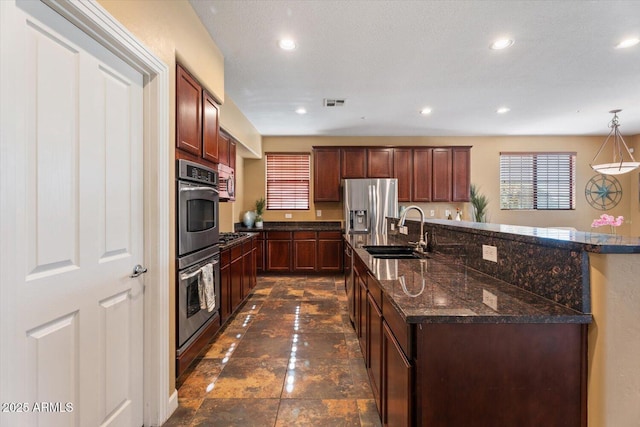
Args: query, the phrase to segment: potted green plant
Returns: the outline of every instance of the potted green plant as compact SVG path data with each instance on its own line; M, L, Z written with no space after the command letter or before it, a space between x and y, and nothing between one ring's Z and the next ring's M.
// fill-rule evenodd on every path
M487 216L488 198L484 195L480 194L478 188L473 184L471 184L470 189L470 200L472 207L472 217L475 222L486 222Z
M263 219L262 214L263 216L265 208L266 204L266 201L262 196L260 199L256 200L255 205L256 218L255 219L255 225L258 229L263 227Z

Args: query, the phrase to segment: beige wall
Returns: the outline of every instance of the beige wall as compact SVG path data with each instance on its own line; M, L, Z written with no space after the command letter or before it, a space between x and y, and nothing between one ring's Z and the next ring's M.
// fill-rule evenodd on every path
M638 363L638 355L640 351L640 309L640 289L637 285L640 274L640 254L624 254L606 255L589 253L593 323L589 325L588 345L589 349L588 364L588 426L593 427L609 427L637 425L640 415L639 397L640 393L640 371Z
M294 151L311 152L312 146L329 145L439 145L471 145L471 179L489 199L488 220L495 223L549 227L574 227L582 231L589 231L592 220L604 213L589 206L584 195L585 184L596 173L588 166L605 136L589 137L572 136L492 137L304 137L263 137L263 151ZM576 191L576 209L572 211L519 211L499 210L499 152L504 151L556 151L560 150L577 152ZM623 189L623 199L617 206L606 213L617 216L622 214L627 222L616 231L620 234L640 235L640 209L638 205L638 171L618 177ZM245 160L245 173L244 180L252 184L246 188L245 198L239 213L253 208L254 201L265 194L265 165L263 159L255 160ZM293 211L293 220L342 220L341 203L312 203L310 211ZM434 209L436 218L444 218L445 209L461 208L465 219L469 218L469 204L420 203L427 215ZM266 211L265 221L286 221L283 211ZM627 138L637 150L640 136L634 136ZM322 210L322 218L314 216L317 209ZM607 232L604 228L593 231Z

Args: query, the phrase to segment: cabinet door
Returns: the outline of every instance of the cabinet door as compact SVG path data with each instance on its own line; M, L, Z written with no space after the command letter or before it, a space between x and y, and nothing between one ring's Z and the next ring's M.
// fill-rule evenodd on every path
M412 409L411 397L413 368L400 348L386 322L383 322L383 390L382 403L383 407L382 416L383 425L393 427L408 426L412 426Z
M333 149L314 149L313 153L314 161L314 168L313 172L314 180L314 202L339 202L341 198L341 190L340 149L337 148Z
M219 163L229 166L230 137L224 132L219 132L218 143L218 159Z
M264 256L265 253L264 248L264 233L260 232L256 240L256 267L257 273L261 273L265 271L265 267Z
M394 163L393 168L394 173L393 177L398 180L398 184L397 188L398 194L398 202L411 202L411 196L413 172L413 157L411 149L394 148L393 160Z
M393 148L367 148L367 178L393 178L393 166L394 152Z
M453 190L452 201L457 202L468 202L470 199L470 148L453 148L452 151L453 169L452 176L453 184L452 186Z
M368 294L369 323L367 328L369 345L368 372L372 389L376 403L379 412L382 413L381 399L382 379L382 348L383 322L382 313L371 294Z
M293 272L316 272L316 255L317 249L316 232L293 232Z
M427 202L431 201L432 195L432 160L433 148L419 148L413 150L413 189L412 200L419 202Z
M341 150L342 174L342 178L367 178L366 159L366 148L344 148Z
M433 189L432 196L432 201L437 202L446 202L451 201L452 195L452 156L451 149L447 148L433 148L432 169L432 185Z
M290 272L291 248L291 240L276 240L266 239L266 248L267 272Z
M231 280L231 302L232 312L235 312L238 308L243 300L242 289L242 280L244 275L242 257L239 257L231 262L230 270Z
M252 254L253 246L251 240L250 240L243 243L243 254L242 258L243 266L242 294L243 300L248 296L252 288L252 275L254 259Z
M221 283L220 290L221 294L220 298L221 304L220 310L221 316L221 322L224 323L230 317L232 308L231 301L231 284L230 265L228 261L226 262L223 261L223 252L221 255L221 266L220 271ZM229 256L227 253L227 258Z
M317 270L320 272L341 272L343 269L343 243L340 232L318 232L318 266Z
M201 87L195 79L184 69L179 65L177 65L176 72L176 148L186 151L199 157L201 154L202 129L201 124Z
M203 113L202 156L205 159L217 163L218 161L218 146L219 124L219 111L218 106L215 100L207 91L203 91Z
M362 353L363 353L365 364L368 368L368 343L367 339L368 335L368 331L367 327L368 325L369 309L367 299L367 294L366 275L359 275L358 292L359 307L360 309L358 315L359 315L358 322L360 326L360 330L359 341Z

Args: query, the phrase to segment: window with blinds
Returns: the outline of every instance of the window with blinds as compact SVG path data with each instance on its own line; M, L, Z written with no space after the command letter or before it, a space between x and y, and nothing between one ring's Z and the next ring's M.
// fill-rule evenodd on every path
M282 209L291 210L309 210L310 174L310 153L266 153L266 191L267 189L266 205L267 209L272 210Z
M500 153L500 208L506 210L566 210L575 209L575 173L576 153L558 152L542 152L538 153Z

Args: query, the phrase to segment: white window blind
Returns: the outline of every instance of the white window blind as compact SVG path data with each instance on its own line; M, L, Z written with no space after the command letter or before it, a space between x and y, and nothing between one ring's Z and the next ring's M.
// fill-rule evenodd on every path
M267 209L308 210L309 206L310 172L310 153L266 153Z
M575 171L576 153L558 152L543 152L539 153L500 153L500 208L507 210L564 210L575 209Z

